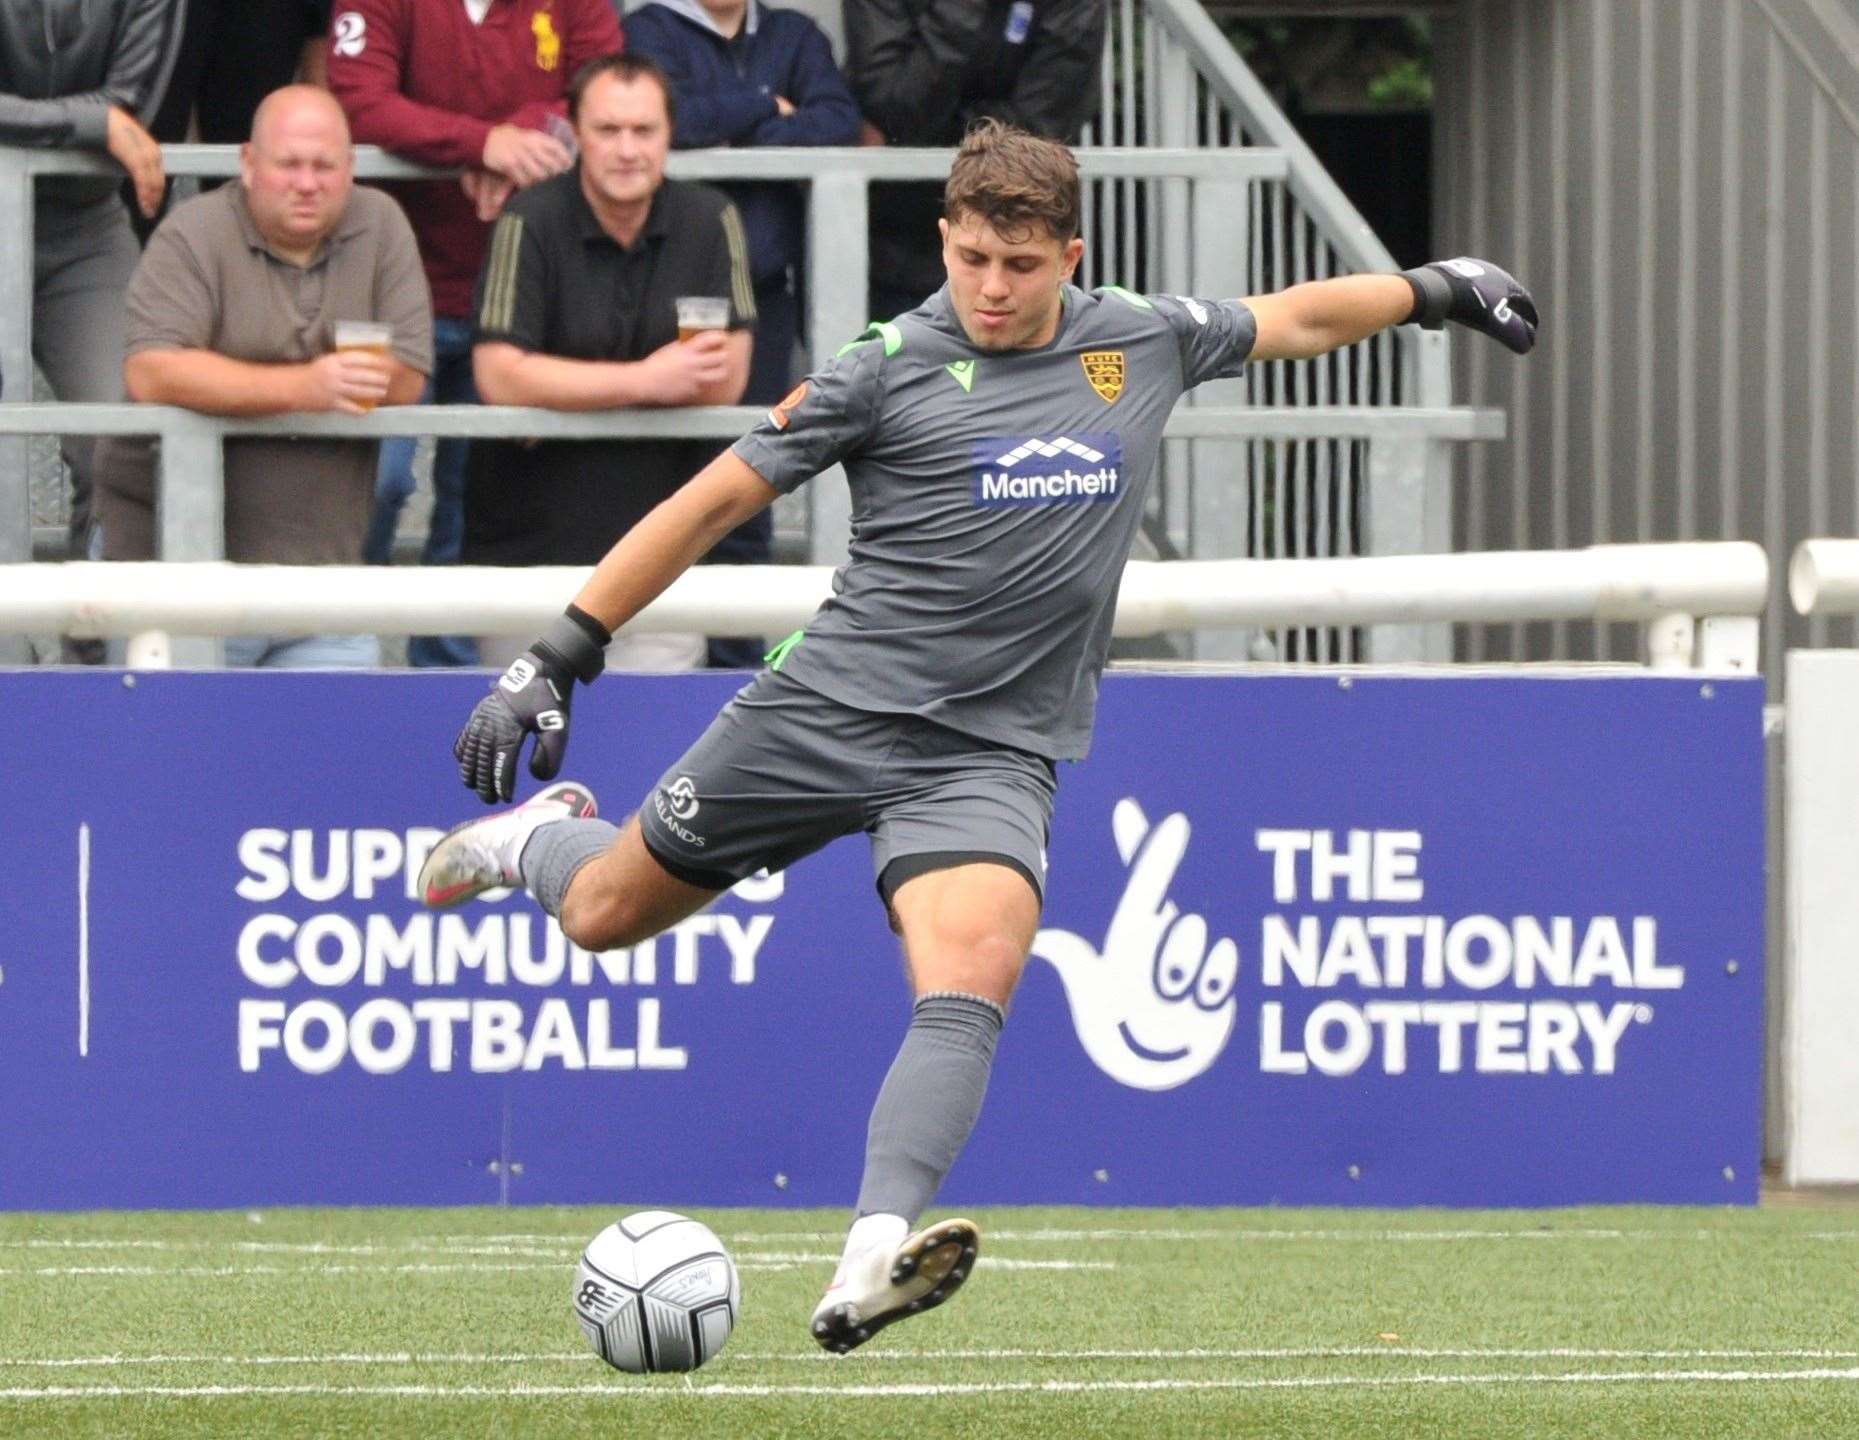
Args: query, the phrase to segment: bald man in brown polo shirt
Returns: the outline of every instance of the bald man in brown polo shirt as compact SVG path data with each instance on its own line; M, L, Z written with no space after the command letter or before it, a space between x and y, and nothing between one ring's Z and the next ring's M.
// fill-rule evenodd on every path
M410 227L396 203L376 190L354 187L352 147L344 114L325 90L291 85L266 97L242 154L241 183L220 188L176 208L151 239L128 290L125 380L130 399L231 416L328 411L361 414L377 405L415 402L432 364L431 300ZM372 503L378 441L241 437L226 440L225 554L232 562L303 564L358 564ZM152 441L131 438L99 446L99 507L105 559L142 559L154 556ZM232 637L226 645L228 663L288 666L377 663L375 637L317 636L305 638ZM333 350L334 325L355 320L379 321L392 328L389 351Z

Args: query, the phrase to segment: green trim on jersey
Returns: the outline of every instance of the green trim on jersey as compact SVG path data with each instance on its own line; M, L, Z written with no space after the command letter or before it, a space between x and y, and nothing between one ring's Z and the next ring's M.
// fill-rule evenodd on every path
M872 322L863 333L840 348L835 357L842 356L857 346L881 338L884 345L884 354L888 357L897 353L903 346L903 334L897 326L889 322Z
M763 658L772 670L779 671L791 652L804 640L804 628L793 632L775 645Z
M1106 285L1098 288L1103 292L1115 295L1141 310L1154 310L1153 304L1144 296L1117 285Z

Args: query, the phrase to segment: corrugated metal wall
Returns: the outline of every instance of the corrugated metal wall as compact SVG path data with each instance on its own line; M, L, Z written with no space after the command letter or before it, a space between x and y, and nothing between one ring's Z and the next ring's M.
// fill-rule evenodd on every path
M1537 353L1521 361L1490 345L1455 345L1455 398L1509 410L1511 440L1462 449L1455 486L1455 543L1461 549L1558 548L1610 541L1737 538L1765 543L1777 578L1764 634L1765 665L1774 680L1784 644L1853 644L1852 621L1804 621L1789 612L1782 584L1793 544L1810 535L1859 533L1859 282L1855 179L1859 174L1859 62L1848 20L1821 0L1467 0L1436 24L1436 250L1489 256L1525 278L1546 319ZM1467 658L1636 658L1637 636L1629 627L1562 624L1487 628L1461 641Z

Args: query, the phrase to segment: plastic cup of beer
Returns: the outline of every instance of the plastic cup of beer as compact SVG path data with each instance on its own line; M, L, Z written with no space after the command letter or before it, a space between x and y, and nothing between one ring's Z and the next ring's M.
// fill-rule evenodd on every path
M392 326L383 322L348 320L339 320L331 327L335 350L365 350L389 356L393 332ZM361 408L370 410L374 407L372 403L363 403Z
M683 296L676 299L679 341L685 341L702 332L727 329L729 304L726 298L703 296Z

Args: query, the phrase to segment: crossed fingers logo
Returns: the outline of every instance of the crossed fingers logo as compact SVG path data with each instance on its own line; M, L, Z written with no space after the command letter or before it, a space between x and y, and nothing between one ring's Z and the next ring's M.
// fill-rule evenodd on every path
M1125 798L1113 811L1113 835L1128 872L1125 887L1100 946L1066 930L1041 929L1030 952L1054 966L1061 979L1082 1047L1100 1069L1123 1084L1152 1091L1173 1088L1207 1071L1223 1051L1236 1021L1239 951L1232 938L1209 941L1209 926L1202 915L1184 912L1166 895L1185 854L1192 829L1186 815L1176 812L1152 827L1135 798Z

